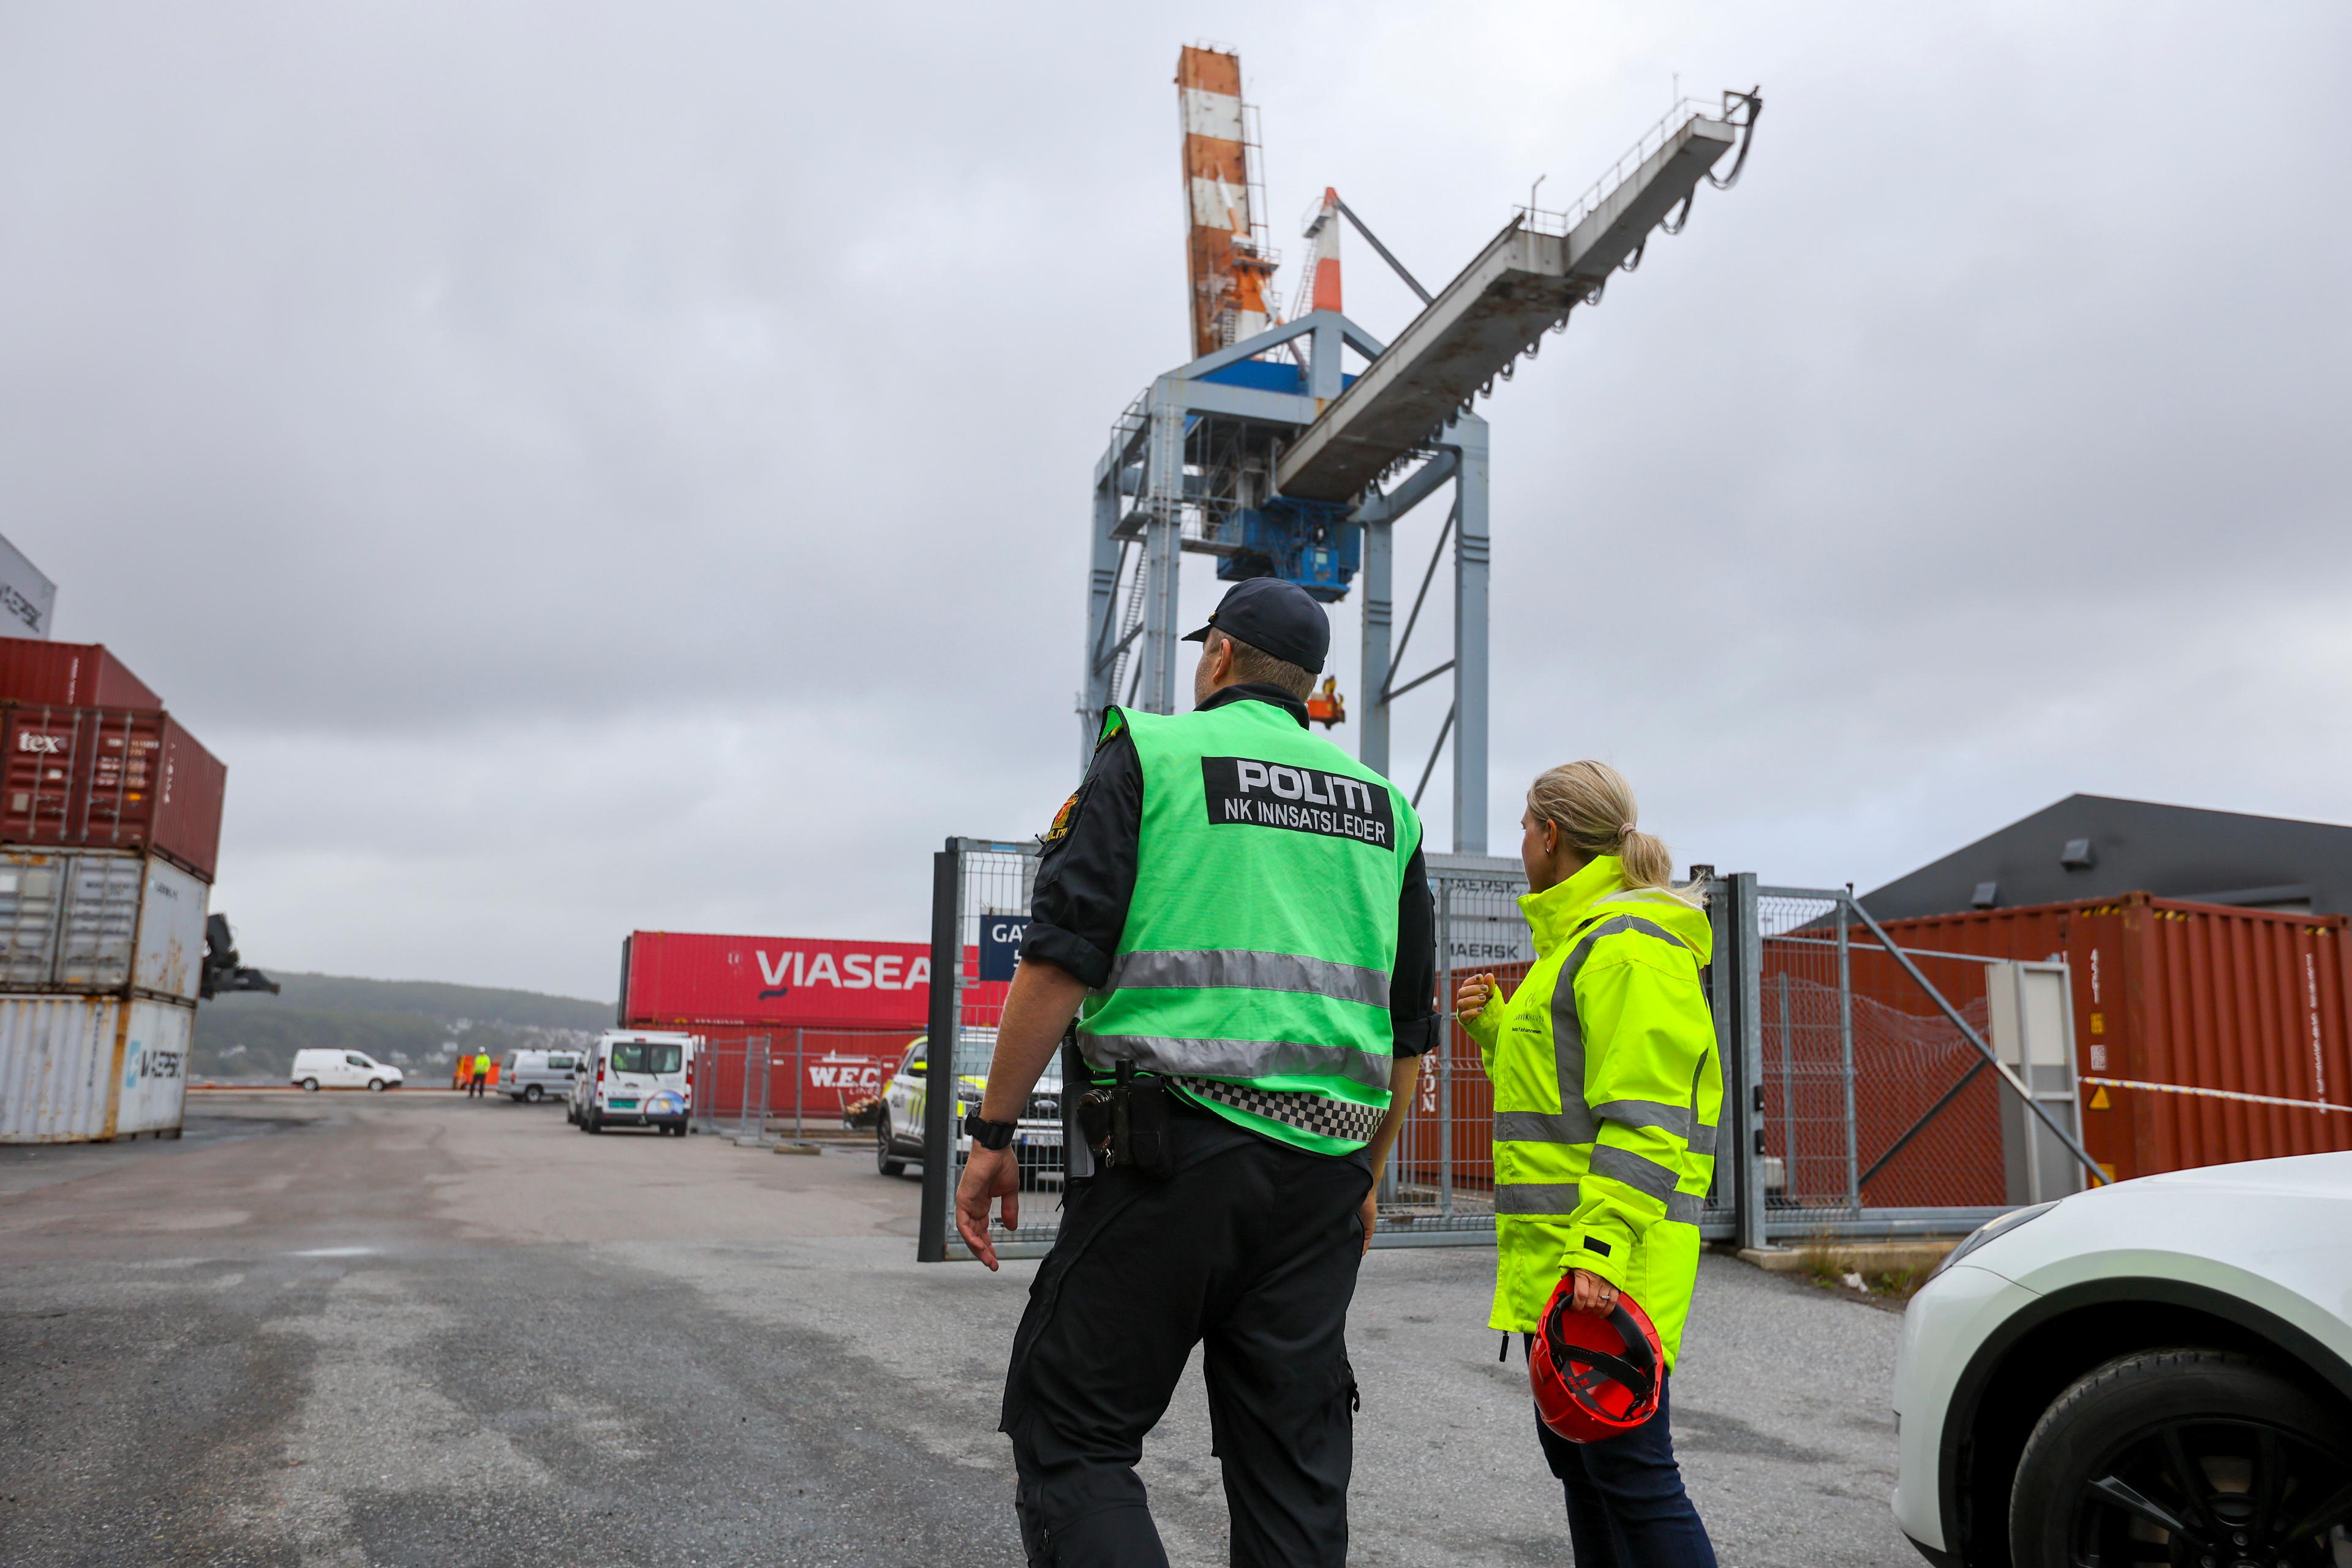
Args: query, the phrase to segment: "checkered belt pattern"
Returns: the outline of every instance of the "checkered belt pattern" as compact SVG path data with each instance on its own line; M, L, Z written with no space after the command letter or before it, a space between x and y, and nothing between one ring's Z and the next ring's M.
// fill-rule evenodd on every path
M1172 1076L1169 1080L1198 1098L1214 1100L1296 1129L1344 1141L1370 1143L1385 1112L1373 1106L1340 1100L1309 1091L1276 1091L1190 1076Z

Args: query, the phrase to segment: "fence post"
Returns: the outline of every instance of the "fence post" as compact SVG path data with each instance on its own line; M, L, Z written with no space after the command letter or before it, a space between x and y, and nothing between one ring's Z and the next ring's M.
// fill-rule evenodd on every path
M1455 1143L1453 1100L1453 1048L1455 1012L1451 937L1453 879L1443 876L1438 881L1439 995L1438 999L1439 1143L1439 1212L1442 1218L1451 1220L1454 1206Z
M1765 1118L1761 994L1761 941L1757 874L1735 873L1730 878L1728 951L1733 962L1730 1004L1737 1089L1734 1121L1737 1180L1736 1245L1743 1249L1767 1247L1767 1195L1764 1185Z
M1858 1174L1858 1129L1853 1026L1853 999L1850 956L1849 911L1844 901L1837 909L1837 973L1843 1114L1846 1137L1845 1183L1848 1206L1857 1219L1861 1206ZM1852 884L1846 888L1847 901L1851 901Z
M943 850L934 854L930 942L930 985L926 1051L923 1180L917 1260L944 1261L950 1222L949 1184L953 1144L952 1117L956 1102L955 1055L959 1027L956 983L961 972L961 852L959 840L950 837Z

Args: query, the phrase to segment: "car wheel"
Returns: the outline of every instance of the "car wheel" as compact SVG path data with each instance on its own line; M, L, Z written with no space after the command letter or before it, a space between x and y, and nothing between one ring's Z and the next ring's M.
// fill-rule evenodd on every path
M384 1081L379 1079L372 1079L368 1084L368 1089L373 1093L383 1093L386 1087Z
M320 1088L320 1080L313 1077L302 1079L301 1088L308 1092L318 1092Z
M877 1121L877 1162L878 1173L886 1176L895 1177L903 1174L906 1162L895 1156L891 1121L886 1111Z
M2016 1568L2064 1568L2094 1563L2319 1563L2338 1561L2352 1531L2352 1415L2311 1387L2241 1354L2179 1348L2143 1352L2105 1363L2070 1386L2042 1416L2021 1456L2010 1512L2011 1548Z
M588 1131L593 1134L601 1134L604 1130L603 1118L600 1113L593 1110L587 1113L585 1125Z
M520 1098L527 1102L536 1104L543 1099L543 1089L541 1086L534 1084L527 1087Z

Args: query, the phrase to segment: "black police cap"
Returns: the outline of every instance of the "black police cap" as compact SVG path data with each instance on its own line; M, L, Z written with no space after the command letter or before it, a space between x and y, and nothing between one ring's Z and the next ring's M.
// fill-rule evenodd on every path
M1297 585L1276 577L1258 577L1238 582L1227 592L1205 626L1181 640L1203 641L1212 628L1315 674L1322 672L1329 643L1329 623L1322 605Z

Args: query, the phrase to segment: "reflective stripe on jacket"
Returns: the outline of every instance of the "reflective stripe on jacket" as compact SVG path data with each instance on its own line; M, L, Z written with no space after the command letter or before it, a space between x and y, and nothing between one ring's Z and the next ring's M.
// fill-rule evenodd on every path
M1712 1179L1722 1090L1712 1016L1699 977L1711 952L1711 928L1704 912L1664 889L1626 888L1618 858L1602 856L1555 888L1520 899L1538 957L1517 992L1463 1025L1478 1045L1496 1093L1495 1142L1498 1264L1492 1327L1527 1332L1567 1269L1585 1268L1634 1297L1655 1323L1672 1365L1687 1316L1699 1249L1696 1218Z
M1087 1062L1106 1072L1124 1058L1145 1071L1259 1091L1256 1095L1203 1089L1193 1095L1215 1113L1268 1136L1325 1155L1361 1149L1387 1105L1394 1045L1389 984L1396 961L1400 897L1422 830L1409 803L1389 782L1268 702L1245 700L1172 717L1109 710L1105 734L1125 724L1140 763L1143 787L1135 889L1104 991L1087 998L1077 1028ZM1278 1103L1292 1118L1286 1122L1249 1109L1278 1107L1266 1095L1315 1097Z

